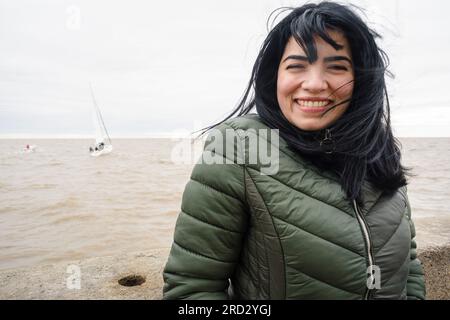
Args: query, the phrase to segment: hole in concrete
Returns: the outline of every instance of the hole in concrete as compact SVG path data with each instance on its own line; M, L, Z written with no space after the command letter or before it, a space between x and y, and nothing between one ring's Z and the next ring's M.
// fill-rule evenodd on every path
M139 275L131 275L127 276L118 280L118 283L123 286L128 286L128 287L141 285L142 284L146 281L145 278Z

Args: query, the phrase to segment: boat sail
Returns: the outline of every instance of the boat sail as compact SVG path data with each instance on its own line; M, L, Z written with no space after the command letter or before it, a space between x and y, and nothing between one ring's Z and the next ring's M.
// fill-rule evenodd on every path
M91 94L93 101L93 111L92 115L95 131L95 146L89 148L91 156L97 157L101 155L110 153L113 149L112 143L107 130L102 116L94 95L94 94L91 82L90 85Z

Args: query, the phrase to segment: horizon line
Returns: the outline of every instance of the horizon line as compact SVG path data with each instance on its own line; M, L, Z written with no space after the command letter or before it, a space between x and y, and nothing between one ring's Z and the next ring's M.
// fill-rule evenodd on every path
M6 140L7 139L19 139L17 140L26 139L77 139L96 140L92 135L76 134L63 134L65 135L57 134L0 134L0 139ZM134 139L157 138L187 138L186 134L168 133L156 133L152 134L145 134L135 135L129 134L110 136L111 140L118 139Z
M0 134L0 140L19 140L28 139L33 140L44 139L65 139L74 140L78 139L89 140L96 140L92 135L86 135L78 134L68 135L46 134L37 135L35 134ZM154 133L156 134L132 135L121 135L111 136L111 140L118 139L171 139L176 139L187 138L186 134L168 133ZM446 135L394 135L394 137L399 138L450 138L450 134ZM191 135L188 137L192 137Z

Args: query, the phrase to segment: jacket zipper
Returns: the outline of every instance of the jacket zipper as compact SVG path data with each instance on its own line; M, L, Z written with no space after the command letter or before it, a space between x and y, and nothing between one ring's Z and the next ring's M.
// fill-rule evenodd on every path
M370 238L368 230L368 228L362 215L359 210L355 200L353 200L353 203L356 214L357 219L363 231L363 234L366 244L368 260L369 263L368 270L370 273L369 280L370 278L370 283L373 283L374 278L373 277L373 268L374 264L373 263L374 259L373 258ZM371 290L367 285L367 281L366 283L367 289L365 294L364 297L365 300L368 300Z

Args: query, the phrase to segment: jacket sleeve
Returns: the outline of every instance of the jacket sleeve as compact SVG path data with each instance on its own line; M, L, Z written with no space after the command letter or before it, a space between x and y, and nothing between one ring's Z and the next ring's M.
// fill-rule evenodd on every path
M407 300L424 300L426 296L426 291L423 267L420 261L417 257L417 251L416 253L417 245L415 239L415 228L414 223L411 217L411 206L407 197L407 216L410 224L411 236L410 258L408 279L407 280Z
M237 160L238 150L234 149L233 144L241 144L240 139L232 128L223 123L209 134L199 161L194 167L190 179L185 188L182 199L181 210L177 218L171 250L163 272L164 285L163 290L163 299L228 299L228 285L236 264L239 258L242 239L247 226L247 211L245 203L244 168ZM225 143L221 143L226 137L225 130L232 133L236 140L227 138Z

